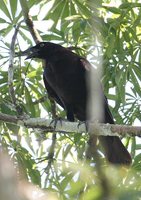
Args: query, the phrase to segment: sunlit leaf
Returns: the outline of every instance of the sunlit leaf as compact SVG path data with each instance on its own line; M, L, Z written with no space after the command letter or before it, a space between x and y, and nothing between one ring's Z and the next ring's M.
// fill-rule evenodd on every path
M0 10L2 10L6 15L9 19L11 22L12 20L12 19L9 11L7 6L6 1L2 0L0 2Z

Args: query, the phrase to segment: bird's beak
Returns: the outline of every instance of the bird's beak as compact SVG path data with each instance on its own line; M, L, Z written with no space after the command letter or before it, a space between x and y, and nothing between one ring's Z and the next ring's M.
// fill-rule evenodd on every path
M30 48L26 49L28 50L22 51L19 53L19 56L27 56L26 59L26 60L32 58L37 58L38 56L38 54L39 50L34 47L32 47Z

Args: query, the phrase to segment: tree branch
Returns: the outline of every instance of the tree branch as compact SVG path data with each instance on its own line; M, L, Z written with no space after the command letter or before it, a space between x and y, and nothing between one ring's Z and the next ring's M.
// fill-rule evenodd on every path
M20 2L23 14L25 21L26 24L34 40L36 44L42 41L42 39L39 34L35 27L34 26L32 18L29 14L29 10L26 0L20 0Z
M12 38L11 47L10 45L10 50L9 55L10 53L9 61L8 76L8 78L9 92L13 105L14 105L16 110L18 114L19 115L20 115L22 111L18 104L17 103L16 96L15 98L15 93L13 85L13 80L14 70L13 65L15 50L14 52L15 44L16 40L19 29L21 23L20 22L16 28L15 26L15 31L13 36Z
M31 128L43 129L49 132L54 132L73 133L82 133L87 132L86 129L85 123L81 124L80 126L78 122L60 121L57 124L55 130L54 129L54 123L50 123L53 121L51 119L39 118L19 118L15 116L0 113L0 121L2 121L6 123L14 124L20 126ZM118 125L112 124L105 124L94 122L90 122L89 125L89 132L92 133L94 129L96 135L111 136L123 136L121 137L128 136L137 136L141 137L141 127L139 126Z

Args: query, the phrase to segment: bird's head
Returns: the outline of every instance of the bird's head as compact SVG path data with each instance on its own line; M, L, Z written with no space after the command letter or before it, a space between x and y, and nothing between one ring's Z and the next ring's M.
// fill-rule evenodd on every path
M20 52L20 56L27 56L26 59L35 58L43 59L47 59L51 54L53 54L56 49L59 49L57 48L62 46L49 42L41 42L36 45L27 49L27 50Z

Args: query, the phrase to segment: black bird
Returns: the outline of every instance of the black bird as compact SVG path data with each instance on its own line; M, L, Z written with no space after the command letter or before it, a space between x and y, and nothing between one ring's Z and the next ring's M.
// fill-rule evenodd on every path
M49 42L41 42L23 52L22 51L22 55L27 55L27 59L32 58L36 58L43 59L45 62L43 77L44 82L46 89L48 93L59 105L65 109L68 121L74 121L75 118L81 121L87 121L87 104L89 93L89 89L86 83L86 74L88 74L91 67L90 63L84 58L74 53L67 48L65 48L60 45ZM109 162L116 164L120 164L131 165L131 157L119 138L115 136L114 137L108 136L100 136L99 139L103 146L105 151L105 155ZM102 121L99 122L106 123L115 124L111 113L109 109L107 100L104 95L101 87L100 92L103 96L103 104L104 116ZM93 77L96 79L98 77Z

